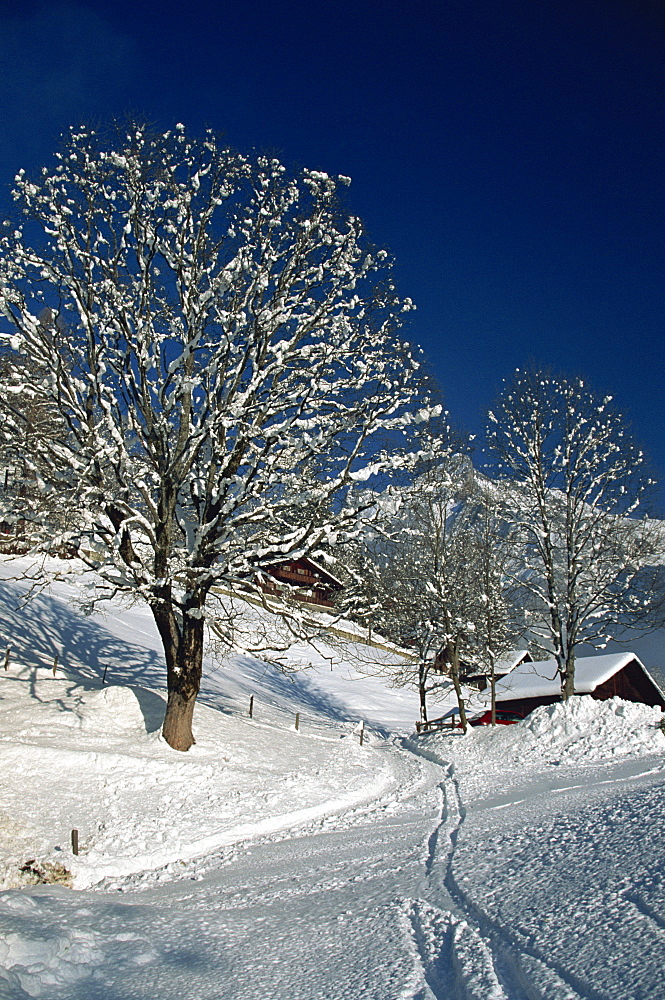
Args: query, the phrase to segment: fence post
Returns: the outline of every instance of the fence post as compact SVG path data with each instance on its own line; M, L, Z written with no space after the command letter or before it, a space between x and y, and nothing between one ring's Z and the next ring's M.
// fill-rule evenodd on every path
M364 721L361 722L360 731L360 738L359 740L360 746L363 746L364 740Z
M53 675L55 678L58 662L58 653L56 653L54 657L53 666Z
M252 695L250 696L249 707L249 717L253 719L253 710L254 696Z
M79 833L78 829L72 829L71 833L71 837L72 851L74 855L78 856L79 852Z
M297 712L295 718L295 730L297 731L299 730L300 718L300 714L301 713Z
M11 650L11 646L7 646L4 664L4 670L7 671L8 669L9 662Z

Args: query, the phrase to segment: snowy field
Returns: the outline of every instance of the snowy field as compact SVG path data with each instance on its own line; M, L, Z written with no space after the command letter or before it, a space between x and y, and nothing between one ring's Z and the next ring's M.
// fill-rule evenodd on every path
M146 609L110 604L104 614L83 615L76 603L80 588L65 580L24 606L17 574L26 564L17 560L0 565L0 642L12 646L7 670L0 675L0 998L59 1000L227 1000L433 1000L659 1000L665 993L665 837L663 833L665 746L659 711L615 701L603 704L584 699L539 711L517 726L413 737L418 698L367 673L386 665L386 654L360 646L293 648L290 661L309 668L288 675L252 656L236 654L223 663L210 662L194 720L197 743L186 755L170 750L158 736L165 694L159 642ZM34 886L38 871L64 884ZM79 830L80 854L71 854L71 829Z

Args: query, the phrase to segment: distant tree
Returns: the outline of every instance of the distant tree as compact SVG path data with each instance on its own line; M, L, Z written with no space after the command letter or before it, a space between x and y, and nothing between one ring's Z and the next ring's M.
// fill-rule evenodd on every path
M0 411L0 519L12 527L12 538L3 543L3 551L26 551L45 531L47 535L60 534L78 523L77 510L64 507L55 491L46 489L42 476L45 470L40 458L41 449L62 437L63 425L59 415L52 405L26 383L38 384L43 374L30 359L24 358L19 361L9 352L0 350L0 383L4 392L4 399ZM21 435L16 435L16 427L21 424Z
M375 532L365 542L364 556L357 566L356 585L350 588L345 599L349 610L380 631L417 654L417 661L387 668L395 682L414 686L419 692L421 721L427 722L429 696L453 684L463 727L467 728L463 684L467 676L486 669L492 677L495 663L515 646L524 629L522 613L513 603L514 589L509 563L515 558L497 486L475 476L470 460L455 450L441 449L435 461L391 502L386 500L381 535Z
M164 645L168 698L163 734L172 747L186 751L193 741L192 714L200 684L206 618L224 613L211 605L215 585L256 587L263 570L278 561L328 548L357 531L363 504L348 502L354 487L408 462L408 446L399 456L375 442L399 441L423 404L419 364L397 335L410 300L399 300L390 278L388 255L367 245L359 220L341 210L336 192L349 181L309 169L291 176L275 157L241 154L222 145L212 133L191 140L180 125L162 135L136 124L100 135L90 128L73 131L53 166L31 180L21 170L13 192L23 220L11 226L0 243L0 310L5 319L11 360L4 373L5 401L14 393L34 393L59 420L64 433L29 441L44 490L55 490L65 506L80 511L87 527L78 536L79 553L113 590L127 591L148 602ZM4 406L4 431L27 448L28 420L18 407Z
M556 658L564 700L574 694L575 650L582 643L601 647L628 627L648 629L662 621L661 575L657 565L662 540L656 525L645 517L644 503L650 484L642 451L634 444L625 419L614 409L611 397L598 398L579 378L556 377L544 372L517 371L502 393L489 417L488 437L498 472L510 485L515 529L525 561L519 581L532 614L532 627L545 649Z
M466 654L478 672L489 679L491 702L491 725L496 724L496 668L524 639L528 629L528 620L518 581L522 565L510 511L510 496L503 484L491 481L481 476L476 476L473 491L466 500L457 526L464 540L464 564L470 580L468 618L472 625L468 638Z

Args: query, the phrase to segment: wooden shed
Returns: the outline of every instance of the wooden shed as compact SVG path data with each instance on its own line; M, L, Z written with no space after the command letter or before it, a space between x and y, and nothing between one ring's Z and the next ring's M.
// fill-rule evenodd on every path
M575 664L575 695L589 695L599 701L617 696L625 700L659 707L665 711L665 694L635 654L628 652L577 658ZM498 709L516 711L525 716L541 705L549 705L561 700L560 681L555 660L522 662L496 683L496 700Z
M532 658L527 650L513 650L503 656L496 662L494 671L495 681L496 681L513 671L516 667L525 662L531 662ZM490 686L491 680L491 675L485 671L473 671L465 674L464 683L475 688L481 692L485 690Z
M265 572L272 578L269 582L264 581L262 587L267 592L289 597L295 600L329 607L333 606L335 598L343 589L343 583L319 563L308 557L302 557L298 559L281 562L266 568Z

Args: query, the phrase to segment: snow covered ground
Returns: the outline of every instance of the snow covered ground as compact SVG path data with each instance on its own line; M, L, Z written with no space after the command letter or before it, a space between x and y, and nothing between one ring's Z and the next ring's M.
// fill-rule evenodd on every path
M436 734L428 739L428 751L449 757L451 765L446 794L456 817L451 834L454 845L444 882L454 901L491 943L495 967L504 978L506 996L544 997L559 1000L662 997L665 962L665 834L661 819L665 805L665 745L659 711L613 699L604 704L580 696L567 704L541 708L517 726L478 730L452 744Z
M380 651L299 647L289 655L311 668L288 676L254 657L236 654L223 664L210 663L195 720L196 746L185 755L170 750L158 736L165 692L159 643L146 610L110 604L106 613L85 617L75 603L79 587L64 581L22 607L19 560L0 566L0 641L12 646L7 672L0 667L0 910L0 997L92 1000L240 998L247 1000L433 1000L660 1000L665 966L665 837L663 833L665 744L657 710L615 702L603 704L583 699L539 711L519 726L474 730L466 736L439 733L411 736L418 708L415 693L390 689L355 658L386 660ZM37 870L66 879L75 886L31 885ZM80 855L71 854L71 828L79 830Z
M79 589L63 581L25 605L21 600L24 584L7 578L0 593L2 637L10 648L8 669L0 672L0 744L3 802L0 818L0 887L12 886L31 877L19 871L27 856L49 865L66 864L75 888L86 888L106 878L182 863L248 837L286 829L339 812L397 791L393 767L374 747L383 732L412 728L417 714L414 693L393 692L346 660L353 651L346 643L342 654L318 641L315 647L292 646L290 662L304 668L289 674L252 656L232 655L223 664L208 661L203 691L194 715L197 743L186 755L173 752L160 736L166 697L159 642L148 609L114 602L85 618L75 604ZM385 662L385 652L366 647L356 650L356 660ZM70 853L71 829L78 829L81 850L77 858ZM27 559L2 564L6 574L31 565ZM359 727L367 723L361 748Z

